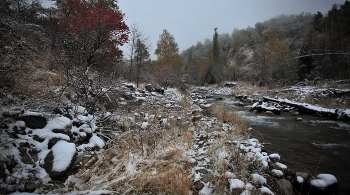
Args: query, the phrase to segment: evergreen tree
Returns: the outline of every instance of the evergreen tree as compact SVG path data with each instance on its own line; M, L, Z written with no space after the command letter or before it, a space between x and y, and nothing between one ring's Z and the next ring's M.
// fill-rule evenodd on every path
M137 75L136 77L137 87L139 86L139 82L140 72L142 67L144 63L149 57L149 53L147 47L141 40L142 39L137 39L135 51L135 55L137 67Z
M297 69L298 79L301 80L305 79L311 72L314 67L314 59L313 54L308 43L304 43L300 49L299 54L302 57L298 58L299 67Z
M213 38L213 54L214 64L217 65L219 64L220 54L219 46L218 41L218 37L217 28L214 29L215 32Z
M220 57L220 53L218 41L218 37L217 28L215 28L214 31L215 31L213 37L213 45L212 49L213 61L209 66L209 67L207 70L205 77L205 82L209 84L212 84L219 83L221 79L221 70Z

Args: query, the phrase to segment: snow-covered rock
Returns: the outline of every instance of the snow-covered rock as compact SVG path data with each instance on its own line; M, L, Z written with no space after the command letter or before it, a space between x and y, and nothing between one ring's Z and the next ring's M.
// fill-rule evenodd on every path
M271 154L270 153L269 157L271 161L275 162L279 162L280 160L280 155L275 153Z
M53 146L51 150L47 155L45 159L44 167L46 171L52 179L59 179L66 174L72 163L77 154L76 148L74 143L70 143L66 141L62 140L60 141L59 141Z
M97 136L94 132L92 136L89 140L89 143L85 144L83 144L77 147L78 150L80 151L84 150L88 148L90 149L97 148L102 149L105 145L104 141L98 136Z
M325 188L329 186L337 183L337 181L336 177L330 174L318 174L316 177L316 179L311 180L311 185L319 188Z
M233 189L237 189L238 188L243 189L245 188L245 184L242 180L236 179L229 179L230 189L231 192Z
M255 173L256 174L251 174L252 179L252 183L256 186L262 186L266 184L267 182L266 178L264 178L264 177L260 175Z
M274 195L274 193L268 188L264 186L263 186L260 188L259 189L262 195Z
M271 173L275 176L278 177L282 177L283 176L283 172L281 170L273 169L272 171L271 169Z

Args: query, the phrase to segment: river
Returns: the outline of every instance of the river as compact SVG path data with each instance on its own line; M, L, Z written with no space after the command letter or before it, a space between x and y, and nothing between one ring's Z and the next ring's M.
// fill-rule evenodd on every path
M239 115L254 129L254 136L261 141L265 143L264 146L268 153L277 153L281 155L281 162L289 167L288 168L295 171L308 172L314 175L321 173L327 173L332 174L338 179L338 195L346 195L350 194L350 122L335 121L309 115L300 115L303 121L295 121L296 116L291 116L289 112L274 116L261 116L248 111L250 107L239 107L232 105L236 101L232 96L221 101L217 101L213 104L222 104L226 107L236 110Z

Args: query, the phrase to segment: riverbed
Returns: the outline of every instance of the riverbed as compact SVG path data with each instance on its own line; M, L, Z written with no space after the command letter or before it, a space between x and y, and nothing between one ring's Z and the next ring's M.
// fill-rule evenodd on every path
M270 153L279 153L281 156L281 162L287 165L290 170L305 172L306 171L313 175L321 173L327 173L332 174L338 179L338 194L343 195L350 194L350 129L350 123L348 122L329 120L315 116L307 115L291 116L291 113L282 113L281 115L269 116L264 116L248 111L250 106L239 107L234 105L235 99L232 97L216 102L215 104L221 104L228 108L234 109L254 130L254 136L264 143L265 149ZM303 121L296 121L296 117L301 117Z

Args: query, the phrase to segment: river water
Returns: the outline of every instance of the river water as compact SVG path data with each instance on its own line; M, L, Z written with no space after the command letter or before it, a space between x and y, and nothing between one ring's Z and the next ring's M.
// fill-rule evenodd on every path
M281 155L281 162L289 167L288 168L295 171L308 172L314 175L321 173L328 173L334 175L338 181L338 195L350 195L350 122L335 121L309 115L300 115L303 121L295 121L296 116L292 116L288 113L284 113L274 116L261 116L248 111L250 107L239 107L232 105L236 100L232 98L227 98L222 101L218 101L214 104L222 104L226 107L236 110L239 115L253 128L257 139L265 143L264 146L268 153L277 153Z

